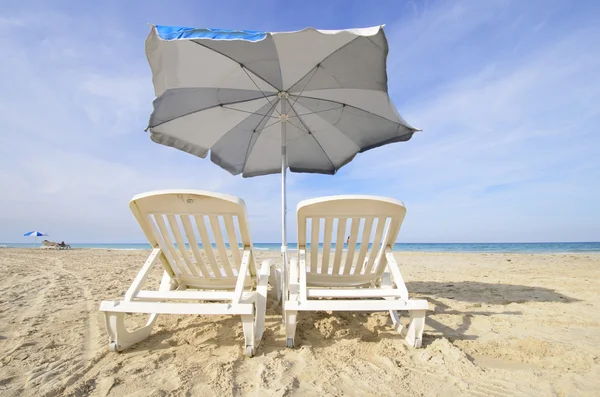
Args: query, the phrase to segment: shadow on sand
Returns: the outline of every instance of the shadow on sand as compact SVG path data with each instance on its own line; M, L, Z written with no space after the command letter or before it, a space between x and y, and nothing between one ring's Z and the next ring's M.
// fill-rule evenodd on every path
M578 300L559 293L551 289L540 287L534 287L519 285L485 283L472 281L450 282L438 282L414 281L407 283L408 292L412 295L421 295L427 297L435 297L449 299L466 302L495 305L506 305L512 303L541 302L556 302L569 303L578 301Z
M467 334L475 316L487 316L522 315L521 311L487 310L472 310L483 305L506 305L512 303L545 302L569 303L579 301L548 288L464 281L460 282L419 282L407 282L411 298L428 299L432 310L427 313L426 325L434 332L425 331L423 342L425 346L441 336L451 340L475 340L478 336ZM326 312L300 312L296 338L296 346L309 345L316 347L324 347L338 342L343 339L358 339L371 342L376 342L385 338L402 340L401 336L393 331L389 316L382 314L374 316L368 313L336 312L330 314ZM187 339L184 343L194 344L199 348L224 345L239 345L242 352L243 339L240 318L236 316L214 321L208 317L198 316L187 321L180 327L172 326L154 333L149 338L125 351L155 350L168 349ZM281 308L275 301L270 293L264 334L258 354L262 354L285 348L285 337L281 319ZM439 299L473 303L468 310L457 310ZM441 323L441 316L460 316L459 326L451 326ZM208 327L216 327L216 337L207 339L202 342L192 340L205 339L201 334ZM189 333L196 328L198 332Z

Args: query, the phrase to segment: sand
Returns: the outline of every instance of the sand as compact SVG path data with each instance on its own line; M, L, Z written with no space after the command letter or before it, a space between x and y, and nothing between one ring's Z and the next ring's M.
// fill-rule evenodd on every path
M85 250L55 251L0 248L0 396L295 396L389 396L404 395L427 396L596 396L600 394L600 254L477 254L397 253L412 297L426 298L430 304L422 349L410 349L392 329L386 314L301 313L294 349L286 349L279 309L273 300L268 304L265 336L255 358L245 358L242 349L243 336L239 318L219 316L160 316L151 338L121 353L109 353L103 317L98 311L99 301L122 296L149 252L143 251ZM143 324L144 316L135 316L130 324ZM159 272L154 273L151 282L157 283ZM259 259L272 255L260 252Z

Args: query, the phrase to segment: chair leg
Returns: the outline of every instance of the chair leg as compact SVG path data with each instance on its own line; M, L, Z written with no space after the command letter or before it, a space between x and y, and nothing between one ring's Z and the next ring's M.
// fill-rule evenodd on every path
M409 310L410 318L410 322L406 330L405 341L411 346L417 348L421 347L422 343L422 336L424 328L426 311L424 310Z
M260 272L259 282L256 289L255 318L255 349L257 349L263 336L265 320L268 289L267 285L273 273L268 273L274 271L274 266L270 266L270 264L263 262ZM271 286L276 290L279 286L277 283Z
M156 314L151 314L146 325L132 332L127 331L124 324L125 313L117 312L105 312L106 325L109 336L109 351L121 351L145 339L150 335L153 326L157 319L158 315Z
M403 329L398 312L394 310L390 310L389 312L393 326L396 332L402 333ZM391 289L395 287L388 272L385 272L382 276L382 278L379 286L383 289ZM383 299L391 300L396 299L391 297L387 297Z
M393 310L390 310L389 312L393 326L395 331L401 334L403 332L403 328L404 328L400 321L400 317L397 311Z
M243 329L245 344L245 354L249 357L255 356L256 348L255 328L254 319L254 315L242 315L241 317Z
M285 327L286 331L286 346L292 349L295 345L295 335L297 323L297 317L298 311L286 311Z
M132 332L127 331L124 324L125 313L119 312L104 312L105 316L106 326L109 337L109 350L114 352L123 350L145 339L151 334L152 328L158 317L156 313L150 314L149 320L147 321L146 325ZM163 275L159 287L159 291L164 292L174 289L173 281L167 273L163 271Z
M281 288L281 272L280 270L276 268L275 264L272 264L270 267L269 283L272 287L272 289L276 291L277 303L281 303L281 297L282 293Z
M256 288L255 316L242 316L242 320L245 339L245 351L247 356L252 357L256 352L263 336L266 312L266 308L268 289L268 283L273 279L272 276L275 269L270 260L265 260L261 265L258 284ZM279 280L276 279L272 285L277 291L279 298Z

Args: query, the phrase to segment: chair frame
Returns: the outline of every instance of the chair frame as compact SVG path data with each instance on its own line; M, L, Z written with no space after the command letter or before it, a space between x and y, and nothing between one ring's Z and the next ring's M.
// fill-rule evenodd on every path
M272 259L265 259L257 273L255 264L244 201L232 196L203 191L189 190L163 190L136 195L130 202L130 208L138 221L153 249L122 300L101 302L100 311L104 312L111 351L121 351L149 336L159 314L241 315L246 355L251 356L255 354L263 335L267 294L267 286L270 280L278 292L279 288ZM125 329L124 318L126 313L145 313L150 315L146 325L132 332ZM141 289L154 266L163 266L164 272L158 290L147 290ZM221 261L219 267L203 217L208 216ZM233 263L228 257L218 217L222 215L230 245ZM199 249L197 236L191 225L190 219L195 219L208 261L204 260ZM243 247L240 255L232 217L237 217ZM187 238L191 252L185 247L184 234ZM174 300L186 302L168 302Z
M401 201L383 197L356 195L326 197L302 201L298 206L298 256L291 259L288 296L284 303L287 346L294 347L298 311L388 311L395 330L402 334L409 346L420 347L428 303L426 300L411 300L398 264L393 255L392 248L398 234L406 212L404 205ZM324 219L324 239L322 259L319 267L318 241L320 234L320 224ZM337 219L336 248L331 262L331 234L335 220ZM343 262L343 251L348 219L351 223L347 255ZM402 326L398 310L409 311L410 319L407 327ZM311 247L307 245L307 222L311 219ZM375 219L377 223L371 248L371 236ZM356 245L359 240L360 246L355 262ZM358 232L362 221L362 234Z

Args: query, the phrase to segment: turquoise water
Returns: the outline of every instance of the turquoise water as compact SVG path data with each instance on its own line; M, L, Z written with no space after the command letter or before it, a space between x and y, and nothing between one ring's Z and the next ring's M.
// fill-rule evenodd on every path
M393 250L398 251L435 252L472 252L495 253L573 253L596 252L600 253L600 242L571 242L569 243L396 243ZM151 249L150 245L146 243L136 244L114 243L115 244L78 243L69 245L74 248L111 249L130 250ZM280 252L280 243L255 243L254 248L259 251ZM41 244L34 245L33 243L0 243L0 247L29 248L40 246ZM297 245L290 243L288 246L290 251L297 250ZM319 244L321 250L323 244ZM357 248L361 245L357 243ZM343 247L347 248L346 243ZM335 247L334 243L331 248Z

